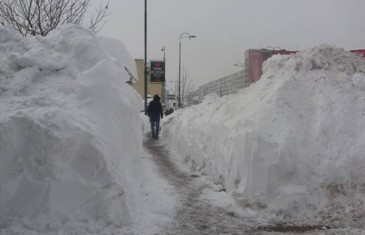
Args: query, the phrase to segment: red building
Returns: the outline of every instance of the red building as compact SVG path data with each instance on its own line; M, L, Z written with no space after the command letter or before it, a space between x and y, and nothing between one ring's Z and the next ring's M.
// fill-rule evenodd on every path
M263 62L269 58L274 55L287 55L294 54L298 51L277 50L257 49L250 49L245 52L245 68L247 76L247 81L248 79L249 83L253 83L260 79L260 78L262 74L262 66ZM363 58L365 58L365 49L360 49L356 50L352 50L350 51L358 55Z

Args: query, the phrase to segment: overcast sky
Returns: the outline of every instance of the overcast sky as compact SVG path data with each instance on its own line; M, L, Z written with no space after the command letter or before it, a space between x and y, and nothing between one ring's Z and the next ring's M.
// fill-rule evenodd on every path
M187 32L198 37L190 40L182 39L182 65L186 70L190 79L194 80L196 86L212 81L239 70L240 68L233 65L244 61L244 52L248 49L275 47L290 50L301 50L311 48L324 43L347 49L356 49L365 48L365 0L147 0L148 16L148 60L162 59L163 55L161 49L164 45L166 49L166 69L168 81L176 81L178 77L178 51L180 33ZM111 0L110 7L111 14L107 19L107 23L101 31L101 35L122 40L131 54L135 58L144 58L144 0ZM168 87L173 87L173 83L168 83ZM99 4L101 0L93 0Z

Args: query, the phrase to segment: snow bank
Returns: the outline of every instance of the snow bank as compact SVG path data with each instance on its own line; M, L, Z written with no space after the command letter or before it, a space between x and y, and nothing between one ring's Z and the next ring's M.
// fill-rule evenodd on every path
M131 58L124 45L119 40L111 38L105 37L100 37L99 41L100 41L101 45L104 49L111 56L113 61L122 69L123 73L125 73L126 78L130 79L130 74L128 74L127 69L135 79L138 79L136 68L135 60Z
M126 82L130 77L120 65L133 66L133 62L123 45L118 52L123 53L122 59L110 57L93 33L79 26L66 25L59 28L47 37L23 38L9 28L0 27L0 220L0 230L20 225L29 229L41 232L56 230L68 223L91 223L96 222L106 225L119 226L132 223L139 211L138 199L141 176L142 135L139 113L140 97Z
M167 134L176 137L167 139L171 149L195 170L202 172L234 194L243 205L256 211L280 219L340 226L362 227L365 221L365 163L364 159L365 147L365 130L362 126L365 122L365 61L353 54L337 48L325 45L313 49L301 52L291 56L276 56L265 63L261 80L237 94L220 98L210 97L201 104L179 111L165 126Z

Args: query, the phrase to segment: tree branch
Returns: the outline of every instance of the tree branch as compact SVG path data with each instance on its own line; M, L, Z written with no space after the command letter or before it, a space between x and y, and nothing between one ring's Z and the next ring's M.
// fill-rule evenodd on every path
M51 31L60 25L69 23L78 24L83 24L84 19L91 0L0 0L0 25L9 25L11 26L24 36L29 34L46 36ZM108 0L105 6L100 5L95 11L90 20L88 27L94 32L98 32L104 25L104 20L108 15L109 0Z

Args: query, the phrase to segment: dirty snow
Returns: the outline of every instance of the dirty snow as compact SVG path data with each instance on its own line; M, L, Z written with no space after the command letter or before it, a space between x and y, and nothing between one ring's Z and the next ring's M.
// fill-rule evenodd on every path
M83 234L109 234L113 232L130 231L129 227L136 227L150 234L157 228L152 226L164 222L169 219L166 211L170 211L174 203L173 197L164 195L167 185L163 180L158 178L152 164L142 146L143 136L140 115L140 96L126 82L130 77L124 66L134 75L136 71L134 62L122 43L112 39L98 38L91 32L79 26L68 25L60 27L47 37L21 37L14 31L5 27L0 27L0 228L0 234L69 234L74 231Z
M100 39L82 27L67 25L59 28L47 37L23 38L9 28L0 27L0 234L153 234L169 225L178 232L183 228L175 219L177 215L182 215L185 225L189 226L189 213L204 212L210 206L222 216L227 212L219 208L230 208L229 216L235 215L238 206L242 209L243 217L260 225L287 223L321 226L360 235L364 225L365 175L364 170L365 134L363 126L365 122L365 62L360 58L341 49L326 45L289 56L275 56L265 63L262 79L239 93L221 98L210 96L200 105L174 112L163 125L161 144L167 144L172 158L168 160L177 167L186 165L193 173L181 175L186 189L179 189L174 169L166 170L176 181L166 178L156 164L157 159L163 166L166 162L144 151L143 145L148 131L148 120L141 112L141 97L125 82L137 73L134 64L122 42L111 39ZM218 223L213 214L210 221ZM205 176L191 179L190 175ZM193 208L180 207L186 204ZM176 203L176 197L183 200ZM238 220L234 216L230 221Z
M364 228L365 218L365 163L364 159L365 147L365 130L363 126L365 122L365 61L356 55L333 46L324 45L289 56L275 56L265 63L261 80L236 94L220 98L213 95L207 97L203 103L174 113L165 125L165 132L170 149L177 160L195 172L205 175L213 182L221 186L228 192L261 223L279 223L283 222L320 225L338 228Z

